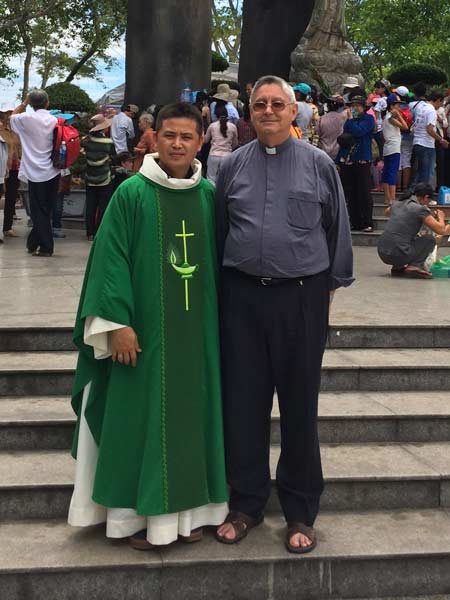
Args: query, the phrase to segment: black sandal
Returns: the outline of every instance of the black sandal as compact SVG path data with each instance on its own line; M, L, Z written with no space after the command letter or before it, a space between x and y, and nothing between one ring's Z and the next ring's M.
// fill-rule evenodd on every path
M258 519L237 511L232 511L227 516L223 524L228 523L232 524L235 530L235 537L232 539L227 539L224 537L218 535L217 530L215 536L217 541L229 545L236 544L245 538L250 530L263 522L264 517L262 516Z
M293 522L288 524L286 539L286 547L289 552L297 554L305 554L311 552L317 546L317 542L316 533L314 529L300 522ZM301 546L295 546L291 545L290 540L296 534L301 534L307 537L311 541L311 545L305 547Z

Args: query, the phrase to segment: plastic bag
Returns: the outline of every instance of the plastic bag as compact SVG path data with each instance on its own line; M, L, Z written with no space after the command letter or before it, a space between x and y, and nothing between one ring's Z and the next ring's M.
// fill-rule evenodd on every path
M431 268L431 272L433 277L442 278L450 278L450 255L444 257L433 264Z

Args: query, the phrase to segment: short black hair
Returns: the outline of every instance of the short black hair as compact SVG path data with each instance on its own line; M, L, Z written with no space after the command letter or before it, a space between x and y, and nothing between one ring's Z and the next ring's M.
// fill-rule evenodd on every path
M426 84L422 82L419 82L414 86L413 91L416 97L421 97L425 96L427 89Z
M444 99L445 95L442 91L438 90L432 90L430 94L429 95L428 100L432 102L435 101Z
M417 183L414 189L414 193L416 196L423 197L427 196L431 198L432 200L434 197L434 190L432 186L432 185L427 182L421 182Z
M203 136L203 122L201 113L196 106L185 102L178 102L180 103L175 103L164 106L159 112L156 121L156 132L158 133L162 127L164 121L169 119L178 118L186 118L196 122L196 129L199 136Z

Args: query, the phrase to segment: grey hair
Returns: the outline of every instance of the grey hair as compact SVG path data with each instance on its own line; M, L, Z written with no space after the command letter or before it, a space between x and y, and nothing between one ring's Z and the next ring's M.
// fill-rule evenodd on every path
M28 102L32 108L36 110L46 108L48 101L49 103L49 98L47 92L41 89L33 89L28 95Z
M250 98L250 103L253 103L256 93L258 89L265 85L269 85L274 84L279 86L289 99L292 104L296 102L295 94L293 88L283 79L277 76L268 75L262 77L258 79L253 88Z
M139 120L143 120L148 122L150 126L153 126L154 122L154 117L150 113L144 112L143 112L140 117Z

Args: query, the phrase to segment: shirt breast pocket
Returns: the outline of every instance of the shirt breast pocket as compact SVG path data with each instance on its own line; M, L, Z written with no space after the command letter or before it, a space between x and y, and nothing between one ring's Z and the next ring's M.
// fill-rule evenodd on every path
M305 192L289 192L288 196L287 219L290 226L298 229L309 230L314 229L320 222L322 214L321 204L319 200L314 194Z

